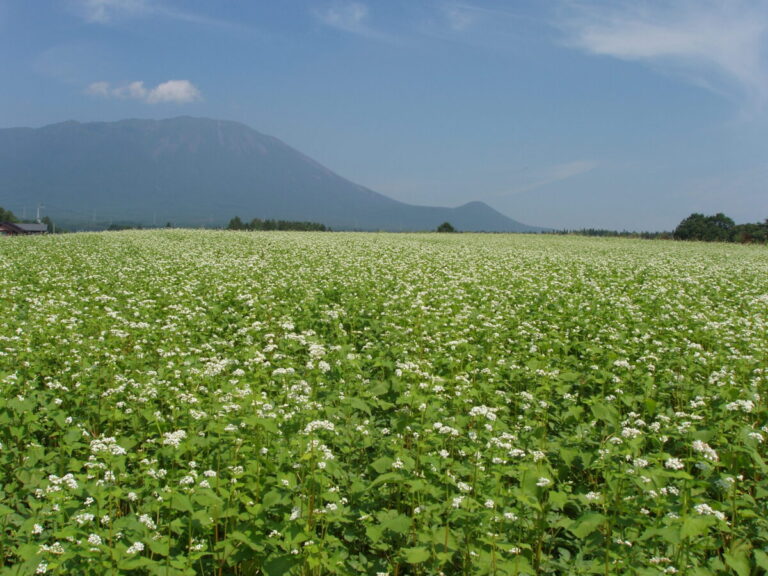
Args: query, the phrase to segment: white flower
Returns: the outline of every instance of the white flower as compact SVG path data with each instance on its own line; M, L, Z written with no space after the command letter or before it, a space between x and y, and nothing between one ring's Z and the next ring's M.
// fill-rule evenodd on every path
M100 536L94 533L93 533L88 536L88 542L93 546L98 546L102 544L102 540Z
M710 515L714 516L719 519L725 521L726 519L725 515L723 512L715 510L712 507L705 503L694 505L695 511L700 514L705 515Z
M164 433L163 445L168 445L174 447L178 447L183 439L187 437L186 431L182 430L178 430L173 432Z
M95 515L91 513L84 512L76 515L72 519L79 525L77 526L82 526L88 523L94 521Z
M684 468L684 464L680 459L676 458L670 458L665 461L665 467L669 469L676 470L680 470Z
M103 437L101 438L92 440L90 443L90 449L92 454L98 454L104 452L114 455L126 455L126 450L117 444L115 437Z
M489 509L494 509L495 507L495 502L491 499L489 499L485 501L484 506Z
M469 415L474 417L479 416L483 416L490 421L495 421L497 418L496 412L497 408L491 408L483 405L473 407L470 411Z
M693 442L692 448L698 453L701 453L703 457L707 460L714 462L718 461L719 459L718 455L715 450L711 448L708 444L699 440Z
M549 478L545 477L540 477L537 482L535 486L541 487L545 487L550 485L552 481Z
M749 413L753 411L755 407L754 403L750 400L738 400L725 405L726 410L731 411L741 411L747 413Z
M145 547L143 543L139 541L135 541L126 551L127 554L135 554L139 553L143 551Z
M335 427L333 423L329 421L325 420L316 420L310 422L305 426L304 430L304 434L309 434L314 431L319 429L323 430L334 431Z

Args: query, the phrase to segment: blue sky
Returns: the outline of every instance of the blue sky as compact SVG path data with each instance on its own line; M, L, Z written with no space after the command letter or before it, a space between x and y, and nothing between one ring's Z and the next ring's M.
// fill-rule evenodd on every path
M612 1L294 0L0 0L0 127L39 126L66 120L95 121L187 115L235 120L279 138L343 176L392 197L412 203L453 206L479 199L522 222L560 228L599 227L636 230L671 229L690 212L724 212L740 222L768 219L768 3L744 0Z

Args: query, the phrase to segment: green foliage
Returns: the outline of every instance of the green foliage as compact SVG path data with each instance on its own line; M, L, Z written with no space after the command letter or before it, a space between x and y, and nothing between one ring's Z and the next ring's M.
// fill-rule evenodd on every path
M0 206L0 222L9 222L13 223L18 221L17 217L13 213L11 210L7 210Z
M673 235L676 240L689 240L749 243L768 243L768 219L761 223L752 223L736 225L733 220L721 213L709 217L699 213L695 213L682 221L675 230Z
M694 213L682 221L675 230L673 234L675 239L684 240L721 241L729 241L735 224L733 220L721 213L709 217L699 213Z
M324 224L313 222L277 220L268 219L264 220L255 218L248 223L245 223L237 216L230 220L226 228L228 230L270 231L330 231Z
M154 230L19 238L2 246L0 364L0 574L273 575L389 574L394 575L651 574L761 574L767 569L768 373L768 254L763 247L545 236L400 234L232 233L221 231Z
M436 232L441 233L453 233L457 232L457 231L453 225L449 222L444 222L438 226L436 230Z

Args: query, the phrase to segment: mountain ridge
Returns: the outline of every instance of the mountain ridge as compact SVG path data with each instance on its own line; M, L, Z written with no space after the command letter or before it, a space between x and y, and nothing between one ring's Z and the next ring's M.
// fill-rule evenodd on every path
M477 200L455 207L420 206L398 201L346 179L277 138L259 132L243 124L233 121L183 116L163 120L127 119L114 122L81 122L70 120L37 128L0 128L0 204L9 207L45 203L47 214L61 223L91 220L130 221L146 225L168 222L185 226L221 226L234 216L320 222L335 229L406 231L434 229L446 220L462 231L533 232L544 230L515 221Z

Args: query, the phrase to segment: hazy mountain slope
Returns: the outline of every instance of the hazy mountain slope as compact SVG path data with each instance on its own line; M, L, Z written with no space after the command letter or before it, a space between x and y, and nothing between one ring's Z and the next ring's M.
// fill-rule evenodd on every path
M37 129L17 128L0 130L0 205L34 207L38 201L46 205L45 213L62 222L98 220L132 221L146 224L172 222L176 225L223 225L235 214L246 220L252 217L318 221L337 229L428 230L447 220L461 230L510 231L533 231L537 229L512 220L478 201L455 208L415 206L399 202L346 180L278 140L234 122L182 117L166 120L127 120L111 123L88 123L66 122Z

